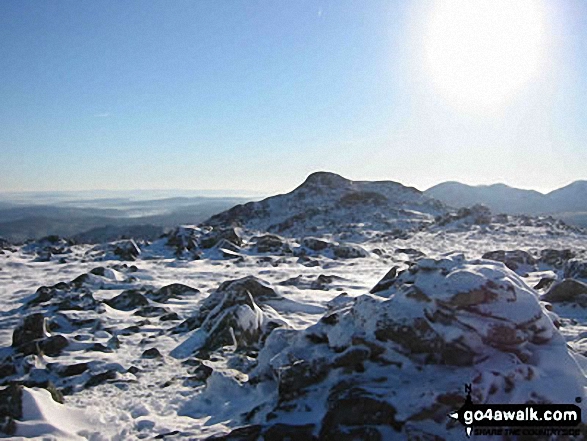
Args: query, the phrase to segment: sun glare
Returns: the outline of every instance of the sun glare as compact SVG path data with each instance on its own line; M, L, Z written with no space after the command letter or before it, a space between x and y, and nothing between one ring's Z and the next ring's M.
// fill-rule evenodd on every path
M431 11L425 36L424 56L427 70L434 85L440 93L450 104L467 111L486 112L501 108L536 75L544 55L545 25L544 5L534 0L444 0L436 3Z

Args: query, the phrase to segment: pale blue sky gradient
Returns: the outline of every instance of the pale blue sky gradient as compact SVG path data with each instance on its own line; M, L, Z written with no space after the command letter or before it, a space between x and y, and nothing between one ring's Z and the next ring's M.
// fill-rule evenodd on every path
M257 1L251 0L203 1L41 1L3 0L0 4L0 191L119 189L240 189L270 193L289 191L314 170L331 170L353 179L387 179L424 189L441 181L456 180L471 184L501 183L547 191L587 176L587 5L580 0L548 2L547 58L540 74L495 115L470 115L454 109L436 92L420 63L420 42L431 2L379 1Z

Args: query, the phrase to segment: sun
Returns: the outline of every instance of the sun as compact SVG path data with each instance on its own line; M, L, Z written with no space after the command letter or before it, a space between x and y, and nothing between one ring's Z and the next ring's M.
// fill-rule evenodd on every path
M484 112L499 109L528 84L539 71L544 54L545 32L545 15L543 5L537 0L440 0L435 3L430 12L424 38L424 61L428 75L438 92L451 104L465 110Z

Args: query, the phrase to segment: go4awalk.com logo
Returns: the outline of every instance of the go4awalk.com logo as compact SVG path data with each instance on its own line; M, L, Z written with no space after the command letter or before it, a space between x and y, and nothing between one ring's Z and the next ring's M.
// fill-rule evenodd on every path
M457 411L448 415L465 426L467 436L476 435L524 435L537 436L541 435L550 436L578 436L581 432L577 427L581 422L581 408L574 404L473 404L471 397L471 385L464 385L467 395L464 405ZM577 402L582 401L578 397Z

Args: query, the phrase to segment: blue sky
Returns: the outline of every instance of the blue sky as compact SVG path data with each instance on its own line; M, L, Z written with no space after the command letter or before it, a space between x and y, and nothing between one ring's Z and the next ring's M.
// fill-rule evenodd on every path
M501 183L547 191L587 176L587 120L587 6L580 1L534 2L540 8L540 66L493 108L463 107L456 95L476 89L457 86L450 96L438 84L438 65L427 68L424 53L430 42L430 24L437 4L429 1L235 1L29 1L3 0L0 6L0 191L118 189L239 189L270 193L288 191L315 170L331 170L353 179L390 179L423 189L447 179L474 184ZM492 77L496 88L514 77L507 66ZM463 45L462 57L475 61L480 51ZM453 24L441 22L440 41Z

